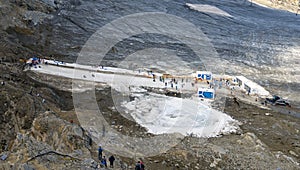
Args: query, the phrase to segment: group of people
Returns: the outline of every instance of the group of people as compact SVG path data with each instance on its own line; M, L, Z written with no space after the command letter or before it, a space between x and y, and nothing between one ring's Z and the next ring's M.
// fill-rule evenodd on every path
M100 166L102 167L106 167L107 169L107 161L105 156L103 156L103 150L101 146L99 146L98 151L98 158L100 162ZM113 168L114 166L115 157L112 155L111 155L108 160L109 160L110 166L110 168Z
M100 167L104 167L107 168L107 161L105 156L103 156L103 150L101 146L99 146L98 149L98 158L100 162ZM135 166L135 170L144 170L145 168L145 166L143 162L142 161L138 161ZM115 158L112 154L108 159L108 160L110 164L110 168L114 168L114 164Z
M173 89L175 85L175 89L178 90L178 83L179 85L178 80L174 79L176 78L171 78L171 80L169 82L165 81L165 77L161 76L159 78L160 82L163 82L165 85L165 87L166 89L169 83L171 85L169 86ZM184 86L184 80L182 77L182 81L181 88L185 87Z
M23 62L25 62L25 67L28 66L29 66L29 70L31 67L37 68L37 67L41 68L40 64L43 64L44 63L44 59L42 59L38 57L35 57L31 58L32 59L26 61L27 60L23 60Z

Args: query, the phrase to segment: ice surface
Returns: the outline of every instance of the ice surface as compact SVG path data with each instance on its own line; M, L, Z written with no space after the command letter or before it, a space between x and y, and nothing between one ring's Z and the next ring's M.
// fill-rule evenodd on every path
M135 100L128 102L124 102L123 105L138 123L147 128L150 132L155 134L172 133L178 132L184 135L191 134L196 135L200 137L211 137L226 133L235 132L237 129L237 122L226 114L216 110L210 108L209 104L205 103L199 99L185 99L154 94L142 95L136 96Z

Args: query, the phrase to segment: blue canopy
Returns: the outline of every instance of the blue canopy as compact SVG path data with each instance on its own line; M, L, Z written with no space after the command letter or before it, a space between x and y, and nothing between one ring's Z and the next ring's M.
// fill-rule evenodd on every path
M199 97L204 98L213 99L214 97L214 93L212 92L200 91L198 92L199 96Z

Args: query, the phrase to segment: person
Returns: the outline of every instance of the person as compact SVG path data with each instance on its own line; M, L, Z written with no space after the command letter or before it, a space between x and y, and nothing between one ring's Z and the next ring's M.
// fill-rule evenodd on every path
M296 13L296 17L297 16L300 9L300 0L298 2L298 8Z
M239 108L240 105L236 97L232 98L234 99L234 104L235 102L238 106Z
M107 168L107 164L106 157L104 155L101 161L101 165Z
M135 167L135 170L142 170L141 164L140 161L138 161Z
M143 162L142 161L138 161L135 167L135 170L144 170L145 168L145 166Z
M101 162L102 157L102 154L103 150L99 144L98 153L98 158Z
M140 162L141 166L141 170L144 170L145 168L145 166L143 162L141 160Z
M90 133L88 131L88 136L87 134L88 140L88 145L91 146L92 146L93 141Z
M112 155L109 157L110 167L113 168L113 164L115 160L114 156Z

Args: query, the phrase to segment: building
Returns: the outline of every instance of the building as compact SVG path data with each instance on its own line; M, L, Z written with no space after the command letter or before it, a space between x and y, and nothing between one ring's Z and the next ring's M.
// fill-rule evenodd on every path
M249 95L267 96L271 95L270 94L270 93L261 86L254 82L250 80L243 76L237 76L236 79L238 86Z
M200 98L213 99L215 98L215 93L214 89L202 88L198 88L198 95Z
M208 80L208 81L212 80L212 73L208 71L198 71L197 70L196 75L197 80Z

